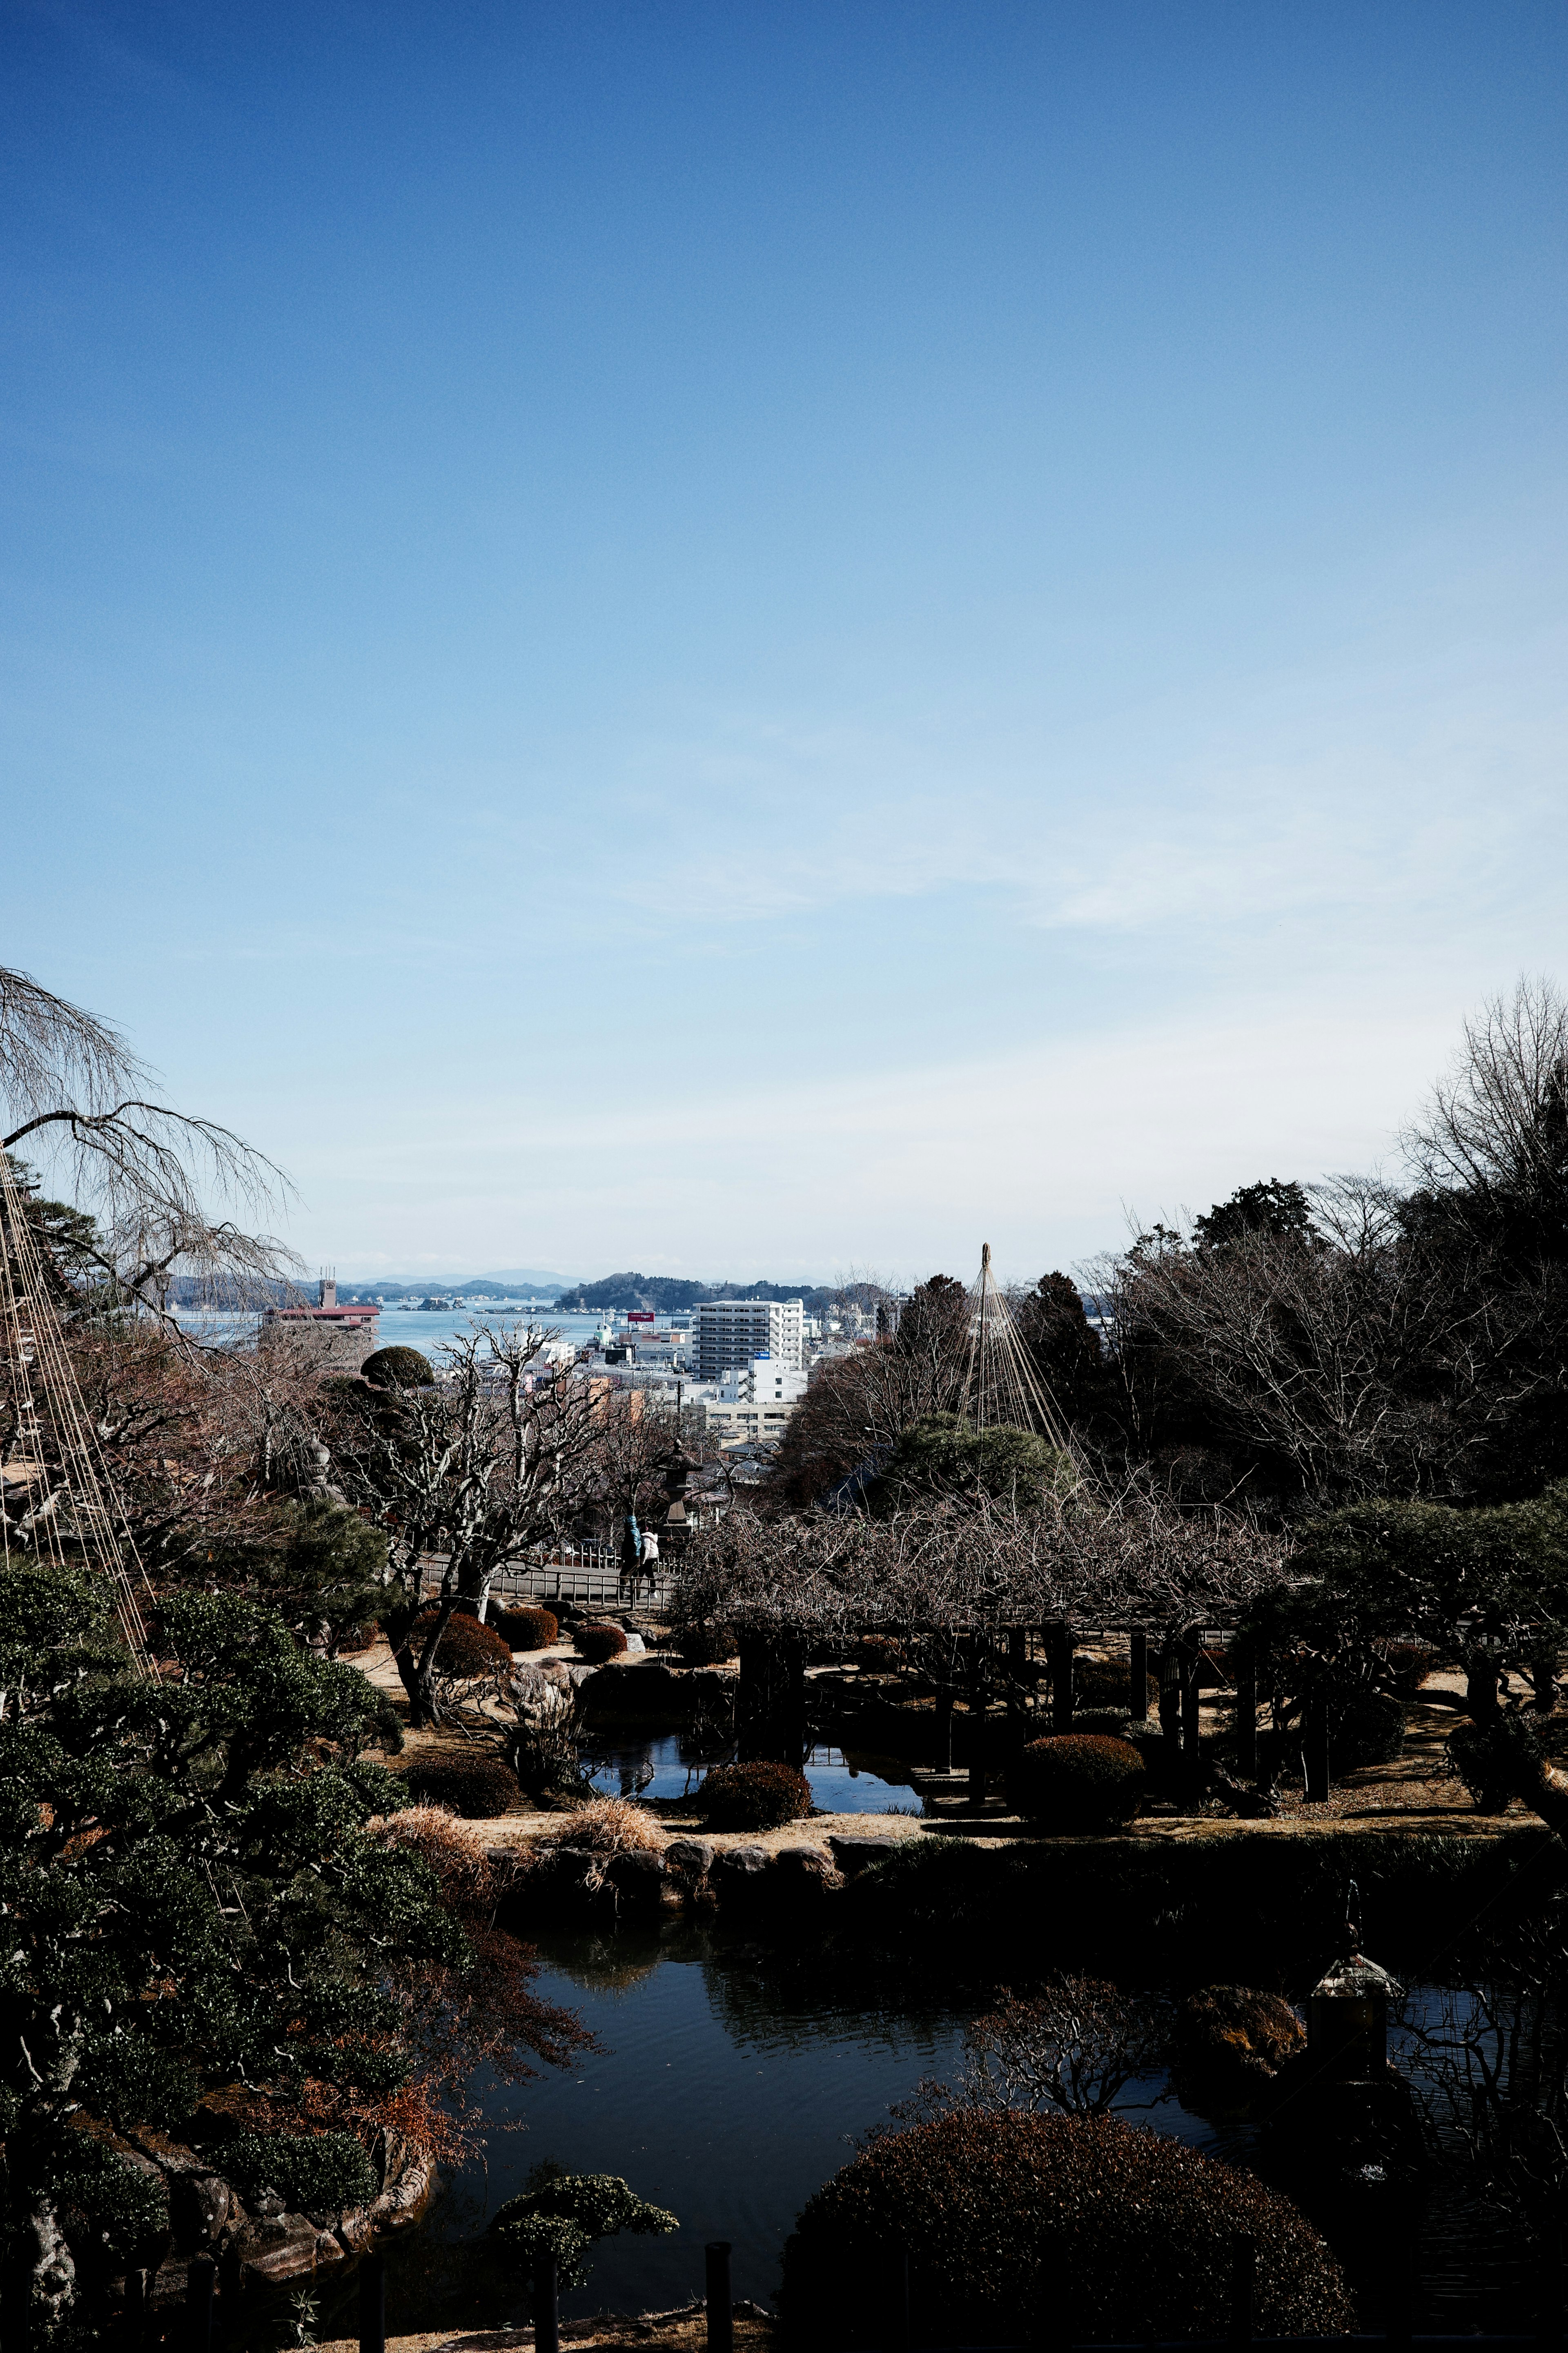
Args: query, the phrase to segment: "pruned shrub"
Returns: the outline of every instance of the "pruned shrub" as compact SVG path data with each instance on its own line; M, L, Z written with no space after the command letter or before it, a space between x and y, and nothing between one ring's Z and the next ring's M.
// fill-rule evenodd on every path
M814 1809L810 1786L804 1773L782 1763L762 1760L719 1767L708 1772L697 1794L708 1828L719 1831L757 1831L779 1827L809 1815Z
M350 1625L338 1635L337 1649L340 1655L359 1655L373 1647L380 1636L382 1629L374 1620L363 1620Z
M552 1647L559 1640L559 1622L554 1613L541 1606L522 1604L505 1606L491 1612L490 1621L512 1651L531 1651Z
M1362 1766L1390 1762L1401 1753L1405 1737L1405 1704L1398 1698L1364 1685L1329 1697L1330 1767L1335 1774Z
M1072 1719L1073 1736L1097 1735L1123 1738L1127 1736L1131 1721L1125 1707L1096 1707L1075 1711Z
M495 1629L460 1609L448 1620L436 1655L437 1672L463 1681L504 1671L512 1663L510 1647ZM416 1620L410 1638L418 1655L437 1620L437 1610L427 1609Z
M690 1626L681 1629L674 1638L672 1646L688 1667L715 1666L735 1659L739 1652L739 1638L727 1624L711 1622L700 1626Z
M480 1752L470 1754L443 1751L416 1756L401 1772L412 1798L422 1804L446 1807L466 1819L493 1819L514 1808L521 1795L521 1786L514 1771L499 1758Z
M1441 1662L1437 1653L1425 1645L1411 1643L1390 1643L1386 1654L1386 1660L1396 1694L1402 1697L1414 1698L1427 1676L1436 1671Z
M1011 1780L1018 1810L1042 1826L1067 1835L1104 1831L1132 1820L1141 1802L1146 1782L1145 1762L1135 1747L1126 1740L1098 1734L1068 1734L1047 1736L1026 1745L1016 1762Z
M1124 1662L1075 1660L1073 1679L1075 1711L1080 1706L1091 1710L1119 1710L1130 1714L1131 1677L1129 1665ZM1145 1674L1148 1706L1158 1708L1159 1684L1154 1674Z
M395 1345L372 1352L361 1368L363 1377L372 1387L388 1390L412 1389L433 1387L435 1383L435 1374L429 1360L418 1350L404 1345Z
M607 1622L579 1624L574 1632L575 1646L580 1656L590 1663L602 1664L625 1653L627 1644L626 1633L619 1626Z
M861 1637L855 1645L854 1662L863 1672L877 1673L894 1673L903 1666L905 1655L903 1644L889 1636L871 1634Z
M286 2208L322 2221L371 2202L379 2189L374 2168L362 2145L347 2132L326 2132L318 2134L245 2135L223 2145L217 2156L223 2172L250 2205L269 2189L281 2198Z
M855 2348L884 2344L890 2252L907 2248L924 2336L938 2343L1219 2338L1229 2330L1235 2237L1244 2232L1256 2247L1255 2324L1258 2336L1331 2335L1355 2325L1341 2267L1300 2211L1249 2173L1205 2158L1171 2139L1106 2118L1052 2117L1006 2109L957 2112L876 2139L808 2200L786 2245L781 2313L788 2343Z

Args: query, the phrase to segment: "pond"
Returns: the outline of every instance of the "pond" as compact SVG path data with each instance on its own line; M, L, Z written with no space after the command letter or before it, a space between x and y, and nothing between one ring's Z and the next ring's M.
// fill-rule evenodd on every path
M593 1766L594 1786L606 1794L677 1799L691 1796L715 1756L683 1732L589 1736L582 1746L583 1758ZM922 1813L922 1803L908 1781L907 1768L889 1757L868 1757L819 1744L809 1750L804 1767L817 1809L823 1812Z
M889 1995L871 1981L859 1993L818 1977L810 1961L784 1965L754 1946L703 1929L638 1933L623 1927L613 1935L542 1938L540 1992L575 2010L605 2047L604 2052L522 2087L480 2086L490 2129L483 2154L458 2170L426 2226L426 2241L470 2236L544 2158L572 2169L623 2174L638 2194L678 2213L682 2227L674 2237L611 2240L597 2255L590 2285L563 2298L563 2313L668 2308L700 2293L705 2241L731 2240L735 2292L765 2305L778 2284L781 2247L806 2198L853 2155L856 2138L888 2122L889 2106L910 2096L923 2077L952 2074L965 2023L976 2008ZM443 2278L431 2245L394 2263L388 2320L402 2330L444 2319L501 2322L525 2307L471 2306L457 2276ZM1212 2154L1236 2151L1246 2136L1224 2135L1170 2099L1150 2112L1159 2127ZM1123 2104L1134 2117L1161 2085L1129 2085Z

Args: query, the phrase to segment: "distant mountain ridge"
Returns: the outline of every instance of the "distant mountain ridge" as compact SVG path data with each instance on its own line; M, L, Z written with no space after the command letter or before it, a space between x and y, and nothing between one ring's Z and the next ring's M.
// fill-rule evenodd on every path
M340 1278L340 1291L368 1294L380 1293L387 1297L481 1293L523 1293L540 1297L554 1297L570 1281L557 1271L533 1269L506 1271L458 1278L422 1277L411 1279L395 1279L375 1275L359 1278Z
M648 1276L629 1270L590 1283L564 1283L555 1303L564 1312L642 1308L666 1313L689 1310L703 1301L722 1299L800 1300L808 1313L818 1313L833 1295L831 1286L765 1282L706 1283L689 1279Z

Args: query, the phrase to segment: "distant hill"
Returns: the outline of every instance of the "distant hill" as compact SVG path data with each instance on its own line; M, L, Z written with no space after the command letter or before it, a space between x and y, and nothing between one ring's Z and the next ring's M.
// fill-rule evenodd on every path
M586 1312L642 1307L666 1313L689 1310L703 1300L751 1298L772 1300L801 1299L807 1313L819 1313L833 1294L827 1286L773 1283L768 1282L705 1283L688 1279L647 1276L637 1271L624 1271L590 1283L563 1284L554 1304L563 1312Z
M512 1270L461 1278L422 1277L412 1280L396 1280L375 1276L355 1279L339 1278L340 1296L371 1297L379 1294L389 1300L410 1296L513 1293L552 1299L569 1281L556 1271L539 1270Z

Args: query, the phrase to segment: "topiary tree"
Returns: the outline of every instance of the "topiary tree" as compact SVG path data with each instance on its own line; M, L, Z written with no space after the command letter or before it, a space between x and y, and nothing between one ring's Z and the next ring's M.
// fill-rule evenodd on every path
M971 1422L957 1414L937 1412L915 1421L900 1434L864 1494L868 1509L881 1516L897 1512L917 1498L981 1493L1027 1509L1078 1483L1070 1457L1031 1431L998 1424L978 1432Z
M513 1810L521 1795L518 1775L501 1758L483 1752L445 1752L421 1754L404 1767L400 1777L408 1794L419 1803L447 1807L467 1820L496 1819Z
M559 1622L554 1614L542 1606L518 1605L504 1607L492 1612L489 1621L512 1651L531 1651L552 1647L559 1639Z
M417 1389L435 1387L435 1372L429 1361L419 1350L405 1345L394 1345L373 1352L365 1360L361 1369L363 1378L373 1387L391 1391Z
M765 1830L778 1827L810 1815L814 1803L810 1786L804 1772L778 1762L760 1760L714 1767L705 1776L697 1796L709 1828L720 1831Z
M1338 2263L1299 2210L1249 2174L1202 2157L1170 2139L1108 2119L1004 2111L957 2110L909 2130L881 2136L808 2200L786 2245L781 2309L786 2342L856 2348L885 2343L889 2271L895 2255L907 2253L925 2336L936 2343L1217 2338L1227 2333L1234 2241L1241 2232L1257 2250L1256 2324L1259 2336L1330 2335L1353 2327L1352 2306Z
M620 1627L609 1623L580 1624L575 1630L575 1646L581 1657L592 1663L602 1664L625 1653L627 1647L626 1636Z
M592 2249L604 2239L625 2232L643 2235L671 2233L679 2228L677 2217L637 2198L622 2177L573 2174L549 2160L531 2170L525 2191L501 2205L489 2231L517 2271L531 2280L544 2260L554 2258L561 2288L582 2287L588 2281Z
M1017 1810L1032 1820L1064 1835L1104 1832L1131 1820L1138 1810L1146 1785L1146 1768L1141 1754L1130 1742L1100 1734L1050 1736L1027 1745L1015 1765L1010 1782Z
M511 1667L511 1648L497 1629L461 1610L448 1618L439 1631L437 1656L438 1672L447 1679L468 1680L504 1672ZM438 1630L438 1614L434 1609L424 1611L413 1626L412 1638L416 1643Z

